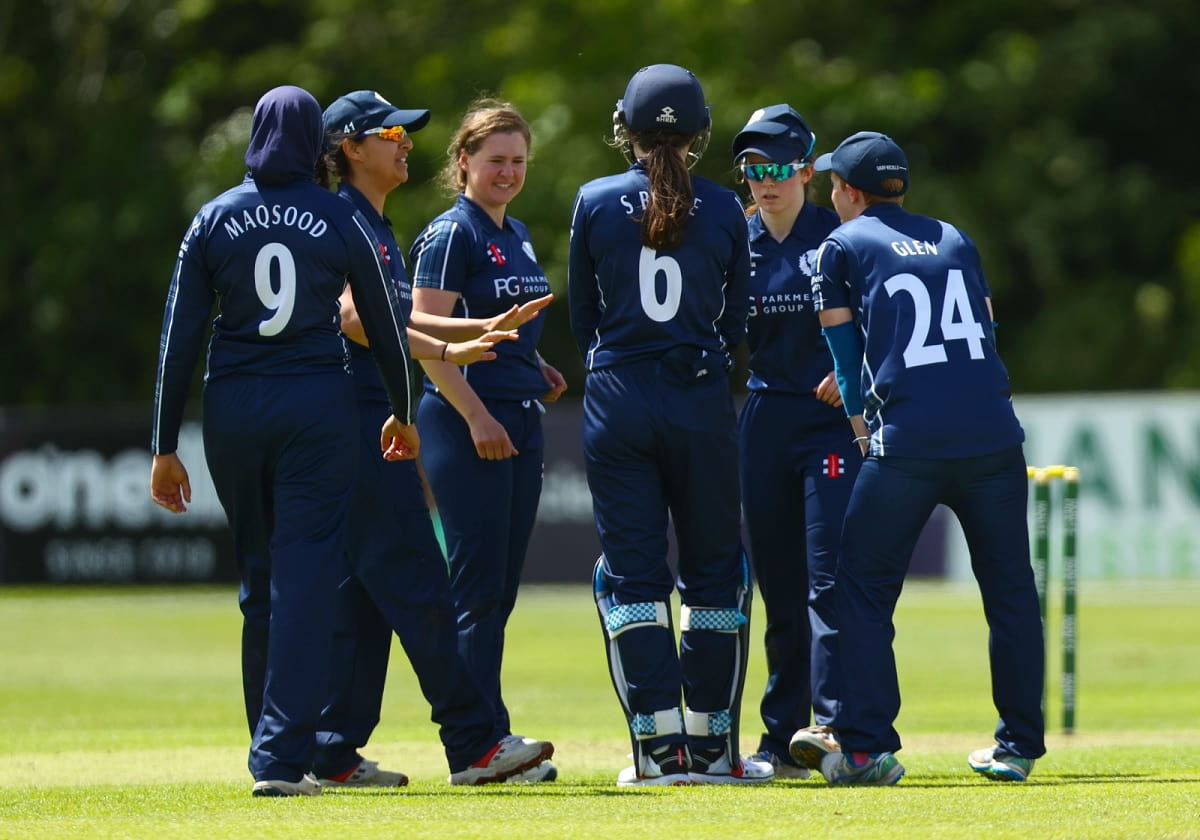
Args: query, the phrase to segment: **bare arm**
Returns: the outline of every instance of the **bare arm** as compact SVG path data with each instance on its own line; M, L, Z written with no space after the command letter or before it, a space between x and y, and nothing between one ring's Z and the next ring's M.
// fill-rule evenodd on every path
M431 360L421 362L428 376L444 397L458 412L468 424L477 454L481 459L496 460L514 456L517 452L502 424L495 420L466 380L458 366L451 363ZM414 312L421 312L448 318L458 297L457 293L437 289L414 288Z
M440 315L414 308L410 323L422 332L447 341L461 341L473 338L488 332L515 330L536 317L553 299L554 295L550 294L513 307L505 312L491 318L484 319L451 317L448 313ZM437 290L414 290L414 301L418 294L441 291Z
M490 348L499 341L518 339L518 334L512 330L493 330L481 332L473 327L468 330L460 330L462 336L457 340L443 336L433 337L421 327L415 310L407 328L407 335L412 356L419 360L442 360L463 366L478 361L491 361L497 356ZM339 299L342 332L351 340L362 346L370 346L357 311L351 290L347 287ZM434 320L452 322L465 320L447 317ZM478 318L473 323L483 323Z

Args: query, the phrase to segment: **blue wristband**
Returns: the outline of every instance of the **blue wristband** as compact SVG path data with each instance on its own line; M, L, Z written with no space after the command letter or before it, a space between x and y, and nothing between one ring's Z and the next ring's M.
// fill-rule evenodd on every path
M834 361L834 371L846 414L850 417L863 413L863 400L861 390L861 372L863 357L862 341L857 328L851 320L838 325L822 329Z

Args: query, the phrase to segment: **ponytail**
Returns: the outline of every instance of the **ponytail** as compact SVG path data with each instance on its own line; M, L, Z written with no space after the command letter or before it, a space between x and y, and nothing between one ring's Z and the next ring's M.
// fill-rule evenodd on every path
M640 221L642 245L656 250L673 249L682 244L694 204L694 191L690 173L679 150L690 145L692 138L675 133L654 132L639 134L634 138L638 147L647 152L641 160L650 182L650 197Z

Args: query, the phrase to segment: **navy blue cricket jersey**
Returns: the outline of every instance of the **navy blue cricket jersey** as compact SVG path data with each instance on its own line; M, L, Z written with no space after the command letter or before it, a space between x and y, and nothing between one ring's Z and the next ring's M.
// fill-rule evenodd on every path
M812 278L815 273L817 251L825 237L840 224L837 216L831 209L806 202L787 237L781 242L777 241L766 227L759 212L748 219L751 255L750 304L747 332L749 375L746 387L751 391L776 392L812 395L815 388L833 369L833 360L813 306ZM827 421L844 425L846 416L842 410L814 398L811 402L800 403L806 416L796 419L804 423Z
M346 342L340 331L338 298L349 280L376 358L384 372L394 413L401 422L412 423L416 397L409 383L410 356L406 334L406 320L368 221L344 200L310 180L280 184L260 184L249 174L243 182L200 208L181 244L168 296L161 335L152 438L153 454L175 452L185 400L213 301L219 299L219 313L212 322L205 381L231 375L285 375L348 370Z
M352 204L370 224L379 244L381 258L388 269L394 284L399 304L407 322L410 318L412 310L412 288L403 254L395 239L390 220L385 216L381 216L368 199L355 186L343 181L338 184L338 195ZM386 391L371 349L348 339L351 366L355 379L355 388L360 398L387 401Z
M549 294L549 283L538 263L525 224L507 214L502 227L498 227L489 215L474 202L460 193L453 206L430 222L417 238L410 250L415 286L457 292L459 296L452 313L455 317L488 318L505 312L513 306ZM498 342L492 349L497 355L492 361L463 368L463 375L480 398L521 401L540 398L549 390L535 352L545 318L536 318L521 326L518 340ZM436 388L427 380L426 389L433 392Z
M748 302L750 255L744 209L735 192L696 175L691 176L696 200L681 248L657 252L642 245L636 231L651 189L643 166L638 162L622 173L596 179L582 186L577 195L572 220L568 280L572 330L588 371L662 355L676 346L689 345L711 353L725 354L745 337Z
M1012 407L1008 374L999 356L986 301L990 296L975 243L955 227L937 219L911 214L895 203L869 206L862 215L838 227L821 246L813 286L816 309L850 307L865 343L862 371L864 418L872 432L871 455L943 459L983 455L1020 445L1025 437Z

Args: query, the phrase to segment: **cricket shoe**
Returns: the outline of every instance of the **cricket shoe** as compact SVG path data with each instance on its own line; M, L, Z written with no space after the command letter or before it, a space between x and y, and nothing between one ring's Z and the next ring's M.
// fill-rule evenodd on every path
M834 753L840 753L841 749L837 733L832 727L820 725L799 729L793 736L789 745L789 752L793 761L801 767L811 770L820 770L824 757Z
M550 782L557 780L557 768L551 761L545 760L537 765L520 772L505 779L505 783L527 783Z
M618 775L617 783L619 787L675 786L684 786L693 784L688 770L691 764L691 755L687 746L682 744L669 744L655 750L648 755L644 754L631 766L625 768Z
M310 774L306 774L298 781L294 782L279 780L264 780L256 781L252 790L252 795L257 797L317 796L322 794L322 785Z
M809 769L785 760L768 749L763 749L749 758L756 761L769 763L773 767L776 779L807 779L812 775Z
M831 785L844 786L883 786L896 784L905 773L905 769L891 752L873 753L838 753L828 754L822 761L822 774Z
M693 755L690 776L693 784L754 784L770 782L775 778L775 769L770 761L764 761L754 757L749 758L735 757L736 767L723 747L704 750L697 750Z
M364 758L359 764L342 774L318 780L321 785L328 788L345 787L402 787L408 785L409 779L405 774L395 771L389 771L381 769L378 763Z
M997 746L972 751L968 757L968 765L976 772L996 781L1025 781L1033 768L1036 760L1001 751Z
M448 780L451 785L478 785L502 781L525 770L536 767L553 756L554 748L552 743L512 735L503 738L476 762L463 770L451 773Z

